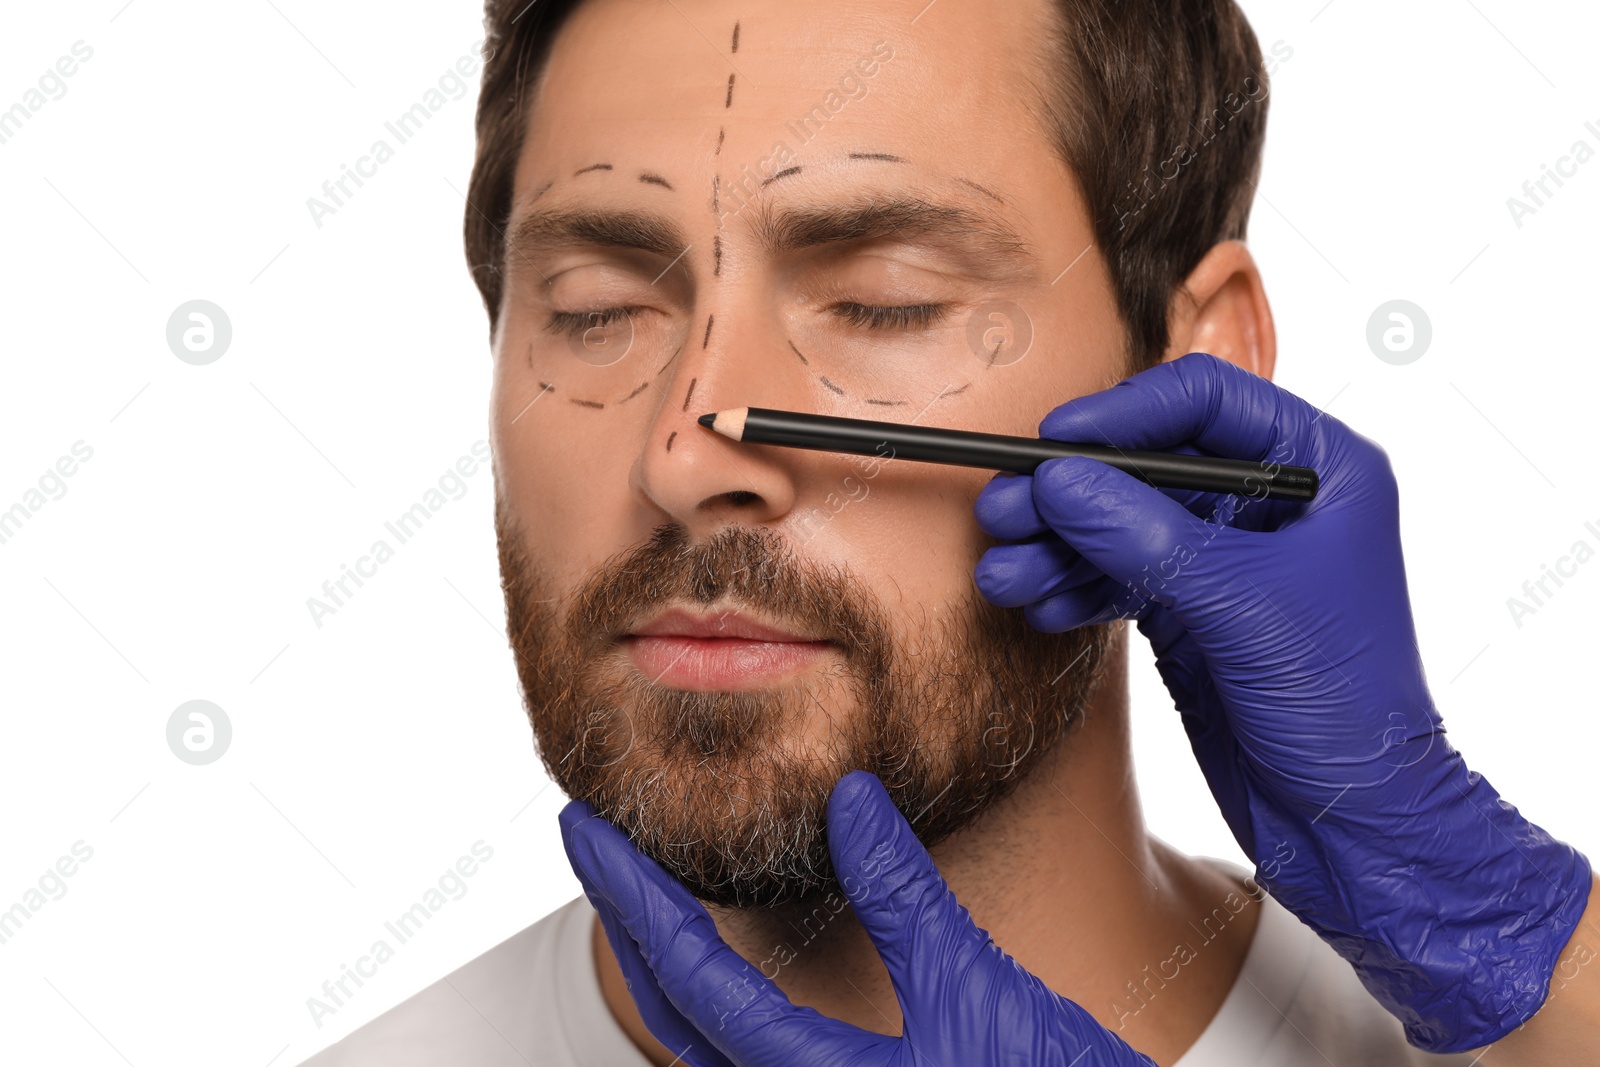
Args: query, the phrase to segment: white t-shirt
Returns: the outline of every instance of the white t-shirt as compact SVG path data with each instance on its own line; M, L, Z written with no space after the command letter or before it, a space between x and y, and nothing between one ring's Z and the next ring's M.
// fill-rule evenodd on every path
M651 1067L609 1012L600 988L590 940L597 914L581 895L303 1063L300 1067ZM1401 1024L1366 993L1351 967L1309 928L1265 894L1259 922L1238 979L1208 1026L1175 1067L1470 1067L1469 1055L1431 1055L1412 1048L1404 1039ZM1245 874L1233 864L1218 864L1231 873Z

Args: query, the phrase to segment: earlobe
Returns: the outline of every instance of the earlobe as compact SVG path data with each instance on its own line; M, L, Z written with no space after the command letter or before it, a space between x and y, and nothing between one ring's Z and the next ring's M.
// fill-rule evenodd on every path
M1164 359L1169 361L1195 350L1209 353L1270 380L1276 361L1275 325L1258 268L1247 247L1241 241L1224 241L1213 247L1191 273L1173 299L1169 345Z

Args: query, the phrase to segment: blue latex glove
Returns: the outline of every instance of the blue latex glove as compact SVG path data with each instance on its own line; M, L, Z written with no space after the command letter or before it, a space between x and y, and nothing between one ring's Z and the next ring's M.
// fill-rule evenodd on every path
M581 800L570 803L559 818L569 859L598 914L642 1017L654 1036L692 1067L783 1064L864 1067L985 1067L1026 1063L1038 1067L1155 1067L1076 1004L1057 995L994 944L960 905L878 779L864 770L846 774L831 793L827 814L830 854L851 908L876 945L893 982L905 1022L900 1038L875 1034L792 1004L781 990L722 940L709 914L682 884L636 850L626 836Z
M1131 616L1149 640L1205 776L1236 839L1256 864L1258 881L1351 962L1369 991L1404 1023L1410 1043L1430 1051L1459 1051L1491 1043L1519 1026L1543 1004L1558 957L1585 909L1592 877L1585 857L1521 817L1450 745L1426 684L1413 626L1400 543L1397 486L1386 455L1377 445L1271 383L1208 355L1190 354L1052 410L1039 426L1043 438L1311 466L1321 473L1319 496L1308 503L1157 490L1107 465L1080 459L1048 460L1029 476L997 476L974 505L979 525L992 536L1018 542L989 548L975 571L979 590L997 606L1021 607L1032 626L1050 632Z

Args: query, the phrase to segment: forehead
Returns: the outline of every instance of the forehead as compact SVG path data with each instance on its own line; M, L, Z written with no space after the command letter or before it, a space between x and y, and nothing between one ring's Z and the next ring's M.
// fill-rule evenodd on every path
M780 145L797 162L815 162L863 151L890 153L921 169L994 188L1061 179L1064 171L1039 124L1035 102L1050 72L1044 61L1050 0L1010 0L1002 7L987 0L875 0L822 0L804 4L714 0L588 0L572 13L558 34L531 102L518 184L567 176L585 165L621 157L641 166L679 169L677 177L691 179L710 166L731 177L746 167L761 180L771 175Z

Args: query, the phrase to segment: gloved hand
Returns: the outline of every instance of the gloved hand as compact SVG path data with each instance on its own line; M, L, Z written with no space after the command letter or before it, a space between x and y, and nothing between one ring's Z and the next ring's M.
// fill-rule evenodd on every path
M958 902L878 779L864 770L844 775L828 803L829 848L841 886L889 970L904 1018L902 1037L872 1033L794 1005L776 985L722 941L710 916L684 886L635 849L628 838L582 801L572 801L560 815L563 841L586 894L596 908L641 1015L654 1036L692 1067L769 1064L869 1067L974 1067L1025 1063L1039 1067L1155 1067L1073 1002L1056 995L993 943Z
M1042 438L1310 466L1320 471L1320 494L1310 503L1158 490L1104 464L1082 459L1048 460L1028 476L998 476L981 491L974 512L985 532L1016 543L989 548L975 570L979 590L997 606L1021 607L1032 626L1050 633L1127 616L1149 640L1209 786L1262 885L1351 962L1369 991L1404 1023L1410 1043L1431 1051L1457 1051L1489 1044L1519 1026L1543 1004L1559 954L1584 911L1592 878L1586 857L1526 820L1449 745L1426 683L1414 632L1399 535L1397 486L1386 456L1377 445L1275 385L1211 356L1194 353L1053 409L1039 425Z

